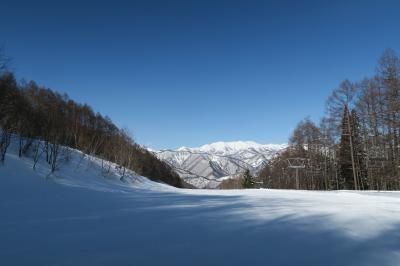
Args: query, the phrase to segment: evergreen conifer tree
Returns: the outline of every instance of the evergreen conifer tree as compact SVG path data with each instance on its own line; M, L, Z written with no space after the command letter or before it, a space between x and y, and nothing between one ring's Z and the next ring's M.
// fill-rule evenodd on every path
M341 130L341 136L339 150L339 155L338 162L339 166L340 184L340 189L354 189L353 173L352 168L351 147L350 143L351 139L351 135L349 131L349 127L348 123L350 122L348 118L349 116L349 111L347 106L345 106L343 114Z
M249 169L245 169L247 170L243 173L243 182L242 184L243 188L253 188L254 186L254 179L252 175L251 174Z

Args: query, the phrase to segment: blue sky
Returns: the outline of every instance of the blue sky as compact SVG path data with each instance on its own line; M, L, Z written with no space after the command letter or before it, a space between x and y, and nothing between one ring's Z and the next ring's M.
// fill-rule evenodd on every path
M137 142L155 148L175 148L181 146L196 146L215 141L252 140L262 143L284 143L298 121L309 115L317 122L323 114L325 100L332 90L345 78L357 81L374 73L377 59L386 47L400 52L400 2L395 1L150 1L34 1L1 0L0 41L13 61L12 66L19 78L31 79L60 92L65 92L76 101L89 103L95 110L111 117L118 126L129 128Z

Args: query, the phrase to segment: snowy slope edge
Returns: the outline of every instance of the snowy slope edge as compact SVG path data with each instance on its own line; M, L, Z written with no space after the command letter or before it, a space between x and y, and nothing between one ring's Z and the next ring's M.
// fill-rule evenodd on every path
M119 165L90 155L85 154L80 151L62 146L62 155L58 163L57 170L52 174L49 165L46 161L43 155L39 160L34 171L32 158L29 152L26 156L19 157L17 140L12 140L7 152L5 161L3 166L0 166L0 176L8 176L10 172L21 171L25 175L34 176L53 181L57 183L69 186L85 188L98 191L117 192L128 192L134 189L145 189L170 191L176 189L169 185L152 181L145 177L139 175L128 169L123 170Z

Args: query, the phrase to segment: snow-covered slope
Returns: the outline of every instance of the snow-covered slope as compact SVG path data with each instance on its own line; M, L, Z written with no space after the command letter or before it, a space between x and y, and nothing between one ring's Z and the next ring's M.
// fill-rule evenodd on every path
M0 265L14 266L25 265L55 266L118 265L233 265L278 265L282 266L299 265L398 266L400 259L400 192L324 192L277 190L184 190L153 182L132 173L122 178L117 166L113 164L108 175L99 174L102 162L91 157L81 157L81 153L73 151L71 159L63 164L55 175L48 176L48 168L43 161L35 172L28 158L19 159L15 150L11 149L4 166L0 166Z
M133 188L159 189L168 190L173 189L168 185L154 182L127 169L125 171L116 164L83 153L77 150L64 147L62 149L56 172L50 173L50 165L45 161L44 156L41 157L36 166L35 170L33 170L33 161L29 155L18 158L17 145L17 140L13 140L8 150L4 167L0 167L0 175L15 174L21 172L20 174L38 176L48 181L76 187L89 188L92 190L107 191L129 191Z
M185 181L199 188L218 186L220 180L235 176L248 169L256 173L263 167L264 163L278 152L285 148L286 144L261 144L251 141L236 141L234 142L218 142L201 146L197 148L191 148L183 147L176 150L168 150L154 151L157 156L172 166Z

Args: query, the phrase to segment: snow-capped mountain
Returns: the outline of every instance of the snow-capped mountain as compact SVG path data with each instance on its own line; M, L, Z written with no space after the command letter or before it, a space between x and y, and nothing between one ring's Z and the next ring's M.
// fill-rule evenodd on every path
M182 147L176 150L167 150L153 151L157 157L171 165L180 176L187 182L199 188L212 187L216 187L224 179L236 176L247 169L254 173L258 172L270 158L287 146L286 144L261 144L251 141L237 141L233 142L218 142L195 148Z

